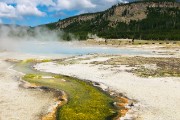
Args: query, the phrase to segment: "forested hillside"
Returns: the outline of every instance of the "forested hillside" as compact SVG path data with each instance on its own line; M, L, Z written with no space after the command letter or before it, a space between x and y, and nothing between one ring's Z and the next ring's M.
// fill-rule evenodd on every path
M145 1L140 1L124 4L120 4L113 6L107 10L102 12L85 14L65 19L51 24L47 24L46 26L51 29L61 29L67 33L64 37L70 39L68 33L73 33L77 37L82 40L87 39L87 33L96 34L100 37L107 38L130 38L152 40L150 39L157 40L180 40L180 3L173 0L154 0L153 2L149 0L143 0Z

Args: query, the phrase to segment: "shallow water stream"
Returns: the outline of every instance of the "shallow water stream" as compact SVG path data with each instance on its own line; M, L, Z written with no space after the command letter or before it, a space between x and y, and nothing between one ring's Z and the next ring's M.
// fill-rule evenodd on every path
M91 85L93 84L90 83L66 76L56 75L54 74L37 71L32 68L33 64L36 64L36 62L28 62L26 63L19 63L14 66L14 69L24 73L28 75L23 78L27 81L31 83L34 83L39 86L47 86L47 87L61 90L65 91L68 96L67 98L68 100L68 104L66 104L59 110L58 115L56 119L66 120L73 119L71 120L82 119L90 119L88 120L102 119L113 118L118 109L112 106L113 101L114 101L112 97L104 92ZM51 78L47 77L47 76L52 76ZM43 77L38 77L38 76L42 76ZM45 75L47 78L44 78Z

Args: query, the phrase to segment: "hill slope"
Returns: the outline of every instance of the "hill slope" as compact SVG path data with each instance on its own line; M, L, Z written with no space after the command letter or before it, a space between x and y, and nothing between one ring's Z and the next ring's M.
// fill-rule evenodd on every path
M72 33L76 36L77 36L81 39L86 39L88 33L96 34L101 37L108 38L126 38L147 39L164 40L168 39L173 40L180 40L180 3L178 2L153 2L143 1L139 2L135 2L126 4L120 4L116 5L105 11L96 13L83 14L78 16L71 17L57 22L55 23L45 25L51 29L60 29L68 33Z

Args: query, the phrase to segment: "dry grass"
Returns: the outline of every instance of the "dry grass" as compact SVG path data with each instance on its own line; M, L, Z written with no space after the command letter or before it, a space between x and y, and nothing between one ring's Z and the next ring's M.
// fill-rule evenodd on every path
M157 77L180 77L180 58L167 58L151 57L149 58L145 57L141 57L137 56L139 57L121 57L113 58L103 62L92 62L92 64L98 64L111 65L115 66L120 65L127 65L131 67L135 67L136 68L131 70L128 72L132 72L138 75L139 76L146 77L150 76ZM146 67L146 65L147 65L153 65L157 67L153 69Z
M163 40L165 41L151 40L134 40L134 42L132 42L132 39L126 39L122 40L114 39L107 39L105 43L105 40L101 41L94 40L90 40L86 41L87 44L98 45L116 45L120 46L125 45L161 45L161 46L163 45L169 47L180 46L180 41L175 41L169 40L171 41Z

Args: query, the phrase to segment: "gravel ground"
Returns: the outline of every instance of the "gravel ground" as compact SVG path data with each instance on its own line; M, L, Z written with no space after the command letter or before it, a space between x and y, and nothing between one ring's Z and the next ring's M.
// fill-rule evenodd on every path
M36 90L32 90L21 88L19 86L19 82L17 79L18 73L9 69L7 69L11 66L5 62L1 60L0 61L0 120L39 120L41 115L45 114L48 110L50 105L53 104L53 94L51 93L46 93L42 91Z

